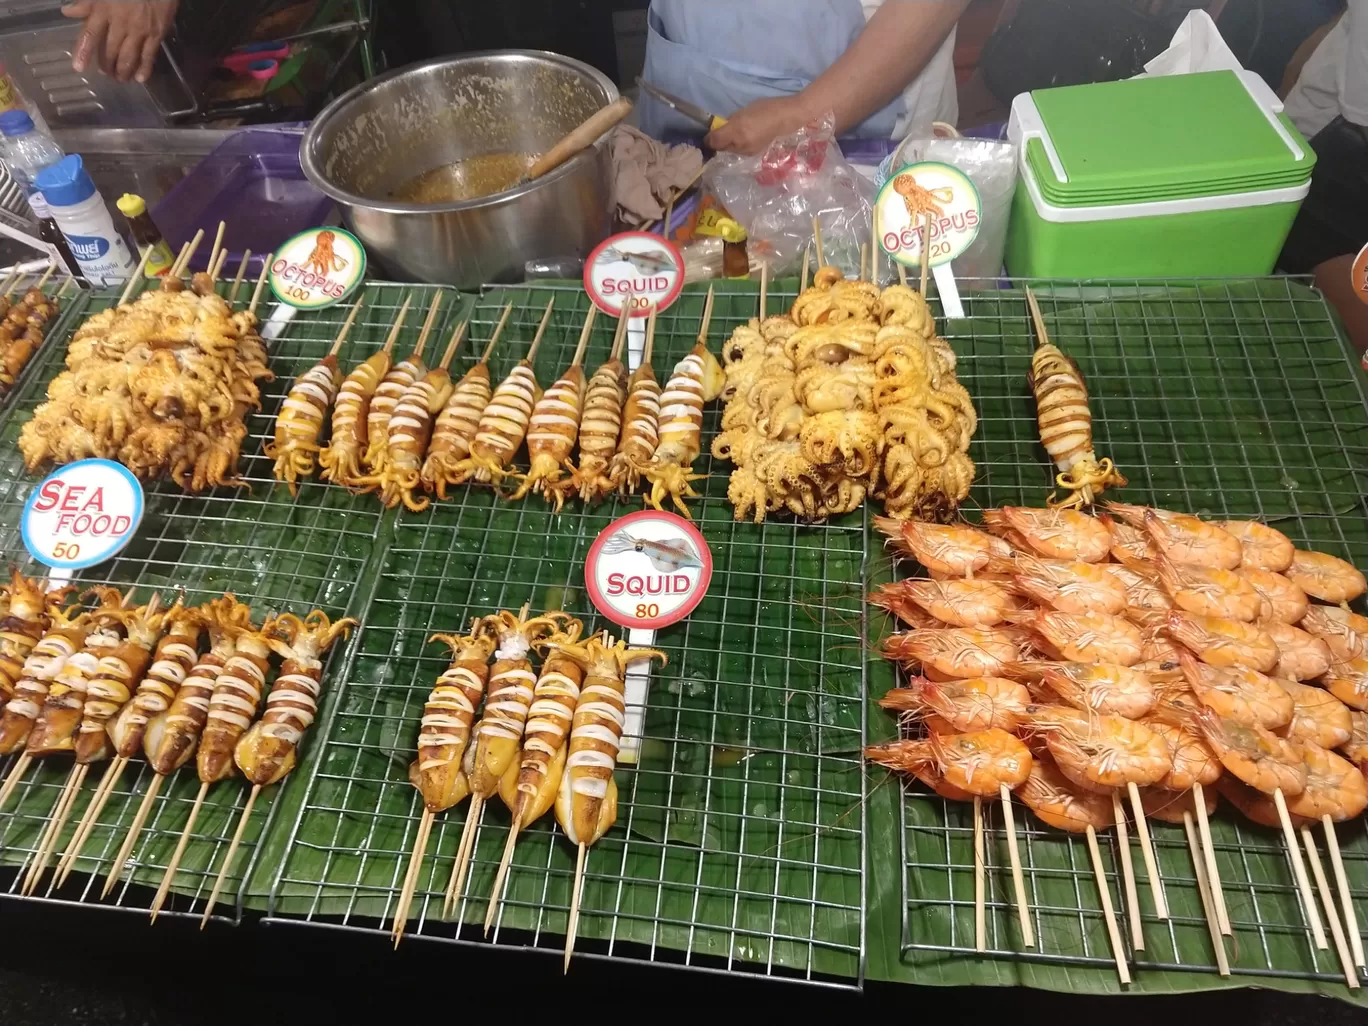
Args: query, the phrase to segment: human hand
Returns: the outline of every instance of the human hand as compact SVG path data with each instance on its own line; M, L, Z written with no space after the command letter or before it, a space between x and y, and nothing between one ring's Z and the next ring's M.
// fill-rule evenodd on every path
M775 138L796 131L809 119L809 113L798 95L758 99L742 108L723 125L708 134L704 142L714 150L735 152L752 155L762 152Z
M150 77L160 44L171 29L179 0L82 0L63 7L61 12L67 17L84 20L85 24L73 53L72 67L76 72L84 72L94 57L103 72L119 81L127 81L131 78L143 83Z

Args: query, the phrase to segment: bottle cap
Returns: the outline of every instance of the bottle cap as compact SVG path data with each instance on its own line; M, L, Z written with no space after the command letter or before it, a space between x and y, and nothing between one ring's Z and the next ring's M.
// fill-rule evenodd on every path
M8 110L0 115L0 133L8 137L24 135L35 127L29 114L23 110Z
M115 202L118 208L126 217L131 218L137 217L146 212L146 205L144 200L141 196L130 193L126 193Z
M60 207L75 206L96 193L94 183L84 169L80 155L72 154L40 171L35 177L34 184L43 194L50 205Z

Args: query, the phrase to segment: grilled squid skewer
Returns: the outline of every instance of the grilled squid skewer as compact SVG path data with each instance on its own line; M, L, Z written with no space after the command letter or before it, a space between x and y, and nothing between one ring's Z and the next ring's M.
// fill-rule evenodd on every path
M630 316L631 299L629 295L618 324L609 359L596 370L588 382L579 434L579 465L572 470L573 489L578 491L582 501L589 502L606 496L614 487L610 474L610 466L617 449L628 385L627 371L620 358Z
M292 496L298 495L298 480L314 473L316 456L321 450L320 440L325 420L342 384L337 356L364 301L363 295L351 309L327 355L297 379L284 401L276 420L274 438L262 444L266 456L274 461L273 476L286 483Z
M49 603L40 582L23 577L16 569L12 574L10 583L4 589L7 608L0 622L0 702L7 702L15 696L17 682L22 672L25 660L43 635L49 623L48 608Z
M50 684L69 658L80 650L83 639L89 632L88 616L78 604L64 610L54 609L50 614L51 626L25 659L14 693L0 713L0 755L12 753L23 746L42 706ZM0 808L9 793L0 790Z
M562 470L571 467L569 459L578 438L586 385L582 364L583 356L597 311L596 307L590 305L570 367L544 394L533 409L526 441L531 464L519 487L510 497L514 500L522 498L530 491L541 493L560 511L568 494L575 490L570 478L562 481Z
M478 363L469 369L455 387L445 406L437 417L429 447L420 474L421 483L427 491L436 493L440 499L445 499L447 486L458 481L460 464L469 454L471 444L483 412L490 402L492 393L488 362L512 311L511 302L505 308Z
M322 610L315 609L302 619L287 612L269 621L263 630L271 648L284 659L267 699L262 717L243 734L232 751L236 765L253 784L201 919L201 929L207 924L232 865L250 815L262 788L279 781L295 768L300 741L317 714L317 701L322 686L323 658L338 638L345 638L359 622L348 617L332 623Z
M589 639L584 645L562 649L582 664L586 672L571 725L565 764L555 799L555 816L566 836L578 848L564 958L567 971L575 943L587 848L597 842L616 821L617 790L614 773L626 716L625 670L632 661L655 658L666 661L665 653L651 649L628 649L623 641L613 643L606 633Z
M448 479L448 484L458 484L472 479L478 482L498 481L510 474L507 468L527 434L532 412L542 393L531 365L550 319L554 302L554 297L548 304L527 354L495 391L482 413L470 446L469 455L454 468Z
M1036 330L1038 342L1027 381L1036 399L1038 423L1042 444L1058 469L1056 484L1071 494L1057 502L1052 493L1048 501L1051 506L1074 507L1091 505L1106 487L1124 487L1128 480L1119 472L1110 458L1098 459L1093 448L1092 421L1086 386L1076 363L1049 342L1038 303L1032 291L1027 289L1027 298Z
M435 815L462 802L469 794L469 782L462 765L476 711L484 694L489 672L489 661L497 640L485 620L475 618L470 636L434 635L428 641L444 641L452 650L451 663L438 679L424 707L418 739L418 757L409 767L410 780L423 796L424 809L391 929L396 946L402 938L417 878Z
M319 452L320 477L351 489L362 473L362 461L368 445L368 421L370 408L377 389L391 369L393 348L412 299L410 295L404 301L382 349L369 357L346 377L339 390L332 414L330 443Z
M700 453L703 405L719 396L725 384L725 373L707 347L706 337L713 305L713 293L710 287L696 344L690 353L677 364L660 398L657 447L644 472L651 485L647 501L657 509L662 509L661 501L668 497L686 518L692 518L683 498L698 496L691 483L706 476L691 474L692 465Z
M454 390L448 370L452 358L467 328L464 321L455 331L438 367L427 372L404 392L390 417L388 452L383 468L377 473L360 479L363 486L379 488L381 501L389 509L402 502L412 512L423 512L431 503L425 495L416 499L414 493L420 490L423 458L433 431L433 418L441 412Z
M410 356L392 367L377 387L371 400L367 416L367 447L362 461L370 471L370 476L360 478L357 484L367 488L375 486L367 483L384 472L388 465L390 442L390 423L395 410L406 391L425 376L428 369L422 358L430 330L442 301L442 294L439 290L434 295L418 339Z
M644 346L640 364L630 377L622 419L622 431L615 454L610 462L610 479L612 486L624 495L635 493L639 487L641 478L659 442L658 427L661 389L651 366L657 311L653 304L648 314Z

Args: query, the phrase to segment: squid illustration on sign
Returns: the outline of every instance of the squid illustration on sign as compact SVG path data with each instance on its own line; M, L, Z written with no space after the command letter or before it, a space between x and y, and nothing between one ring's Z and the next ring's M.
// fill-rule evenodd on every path
M681 538L663 541L636 538L624 527L605 541L601 552L606 555L614 555L631 551L639 552L646 556L657 570L664 572L703 567L703 563L697 552L687 539Z

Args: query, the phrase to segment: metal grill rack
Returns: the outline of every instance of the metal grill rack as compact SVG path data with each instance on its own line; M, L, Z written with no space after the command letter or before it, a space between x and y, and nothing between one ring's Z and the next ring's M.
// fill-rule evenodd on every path
M333 618L360 611L356 586L374 552L384 517L375 501L315 482L304 483L298 501L272 479L271 464L260 451L293 378L326 354L337 327L300 318L265 326L275 381L262 384L263 409L250 417L239 466L245 485L188 496L167 480L147 487L145 518L131 545L111 561L78 575L77 583L135 586L141 602L158 590L168 603L181 589L191 605L231 591L251 605L255 621L272 612L322 608ZM135 760L124 774L64 887L45 892L55 900L100 903L126 909L147 909L172 854L199 784L192 766L174 774L158 796L123 882L101 902L100 889L153 774L145 763ZM0 543L7 558L30 576L43 576L46 568L28 559L17 530L24 501L41 478L25 474L16 445L20 427L45 396L46 384L61 369L71 328L118 298L118 289L93 292L40 351L28 385L6 411L0 434ZM199 915L215 879L248 791L239 778L213 786L193 831L164 914ZM0 865L26 865L70 766L67 759L38 761L0 818ZM413 343L432 288L373 287L341 357L348 368L381 345L404 294L414 293L413 309L398 345ZM242 910L237 896L278 803L296 784L293 776L261 793L215 915L237 918ZM62 852L103 771L103 764L93 767L57 850ZM325 671L325 687L346 660L349 645L336 646ZM2 892L17 895L23 872L0 874ZM317 739L316 731L304 739L304 759ZM8 772L9 758L0 761L0 773Z
M1368 566L1368 510L1364 503L1368 424L1361 374L1354 368L1319 295L1293 279L1249 282L1034 283L1052 341L1077 361L1089 384L1098 454L1112 456L1131 481L1119 497L1215 518L1255 518L1271 523L1297 542ZM1050 487L1049 465L1036 437L1033 405L1025 381L1033 339L1021 287L980 291L967 285L968 319L943 326L960 357L958 375L977 402L981 423L970 453L980 468L972 497L976 506L1041 505ZM1018 803L1015 814L1037 946L1024 949L1017 922L998 803L987 803L988 957L1112 970L1112 959L1085 841L1045 827ZM1303 918L1281 835L1249 824L1226 806L1213 817L1214 844L1234 935L1227 948L1235 975L1344 980L1333 950L1316 952ZM971 810L927 793L917 784L902 792L903 873L902 959L912 966L942 962L948 952L975 958ZM1132 966L1139 970L1217 971L1183 828L1150 821L1173 918L1156 919L1133 836L1146 949L1130 952L1113 831L1102 837L1109 881ZM1362 822L1341 824L1338 833L1361 929L1368 920L1368 843ZM870 671L876 694L893 681L892 668L884 664ZM892 733L886 715L874 709L880 732ZM1315 840L1328 874L1324 839L1317 827ZM893 629L876 621L877 635Z
M863 617L861 588L868 529L861 513L821 527L735 524L725 496L728 469L704 455L695 468L712 473L694 510L717 567L709 595L687 620L657 634L670 664L653 672L639 764L618 769L618 823L589 853L576 957L606 956L853 985L863 968ZM585 619L587 629L618 629L595 614L582 589L582 562L590 542L612 519L640 506L636 498L587 509L574 500L557 517L537 495L511 505L486 488L462 487L423 514L401 513L388 544L360 647L319 733L329 740L314 766L271 897L270 917L372 931L389 927L422 807L407 777L423 703L447 659L425 640L434 631L457 631L470 617L531 602L533 610L563 608ZM505 900L490 936L495 944L558 952L563 944L575 854L548 816L520 836ZM486 808L457 924L440 920L442 900L465 815L464 804L439 816L419 880L407 935L475 943L508 825L508 814L497 801ZM581 288L488 289L475 305L462 370L475 360L507 301L515 311L492 362L496 381L522 356L550 297L556 310L534 367L544 388L568 365L588 303ZM691 291L659 318L653 364L662 383L697 335L703 296ZM709 335L714 347L755 310L754 288L719 295ZM607 357L613 322L599 318L585 360L587 373ZM716 404L705 414L704 453L719 420ZM771 293L773 309L794 298Z

